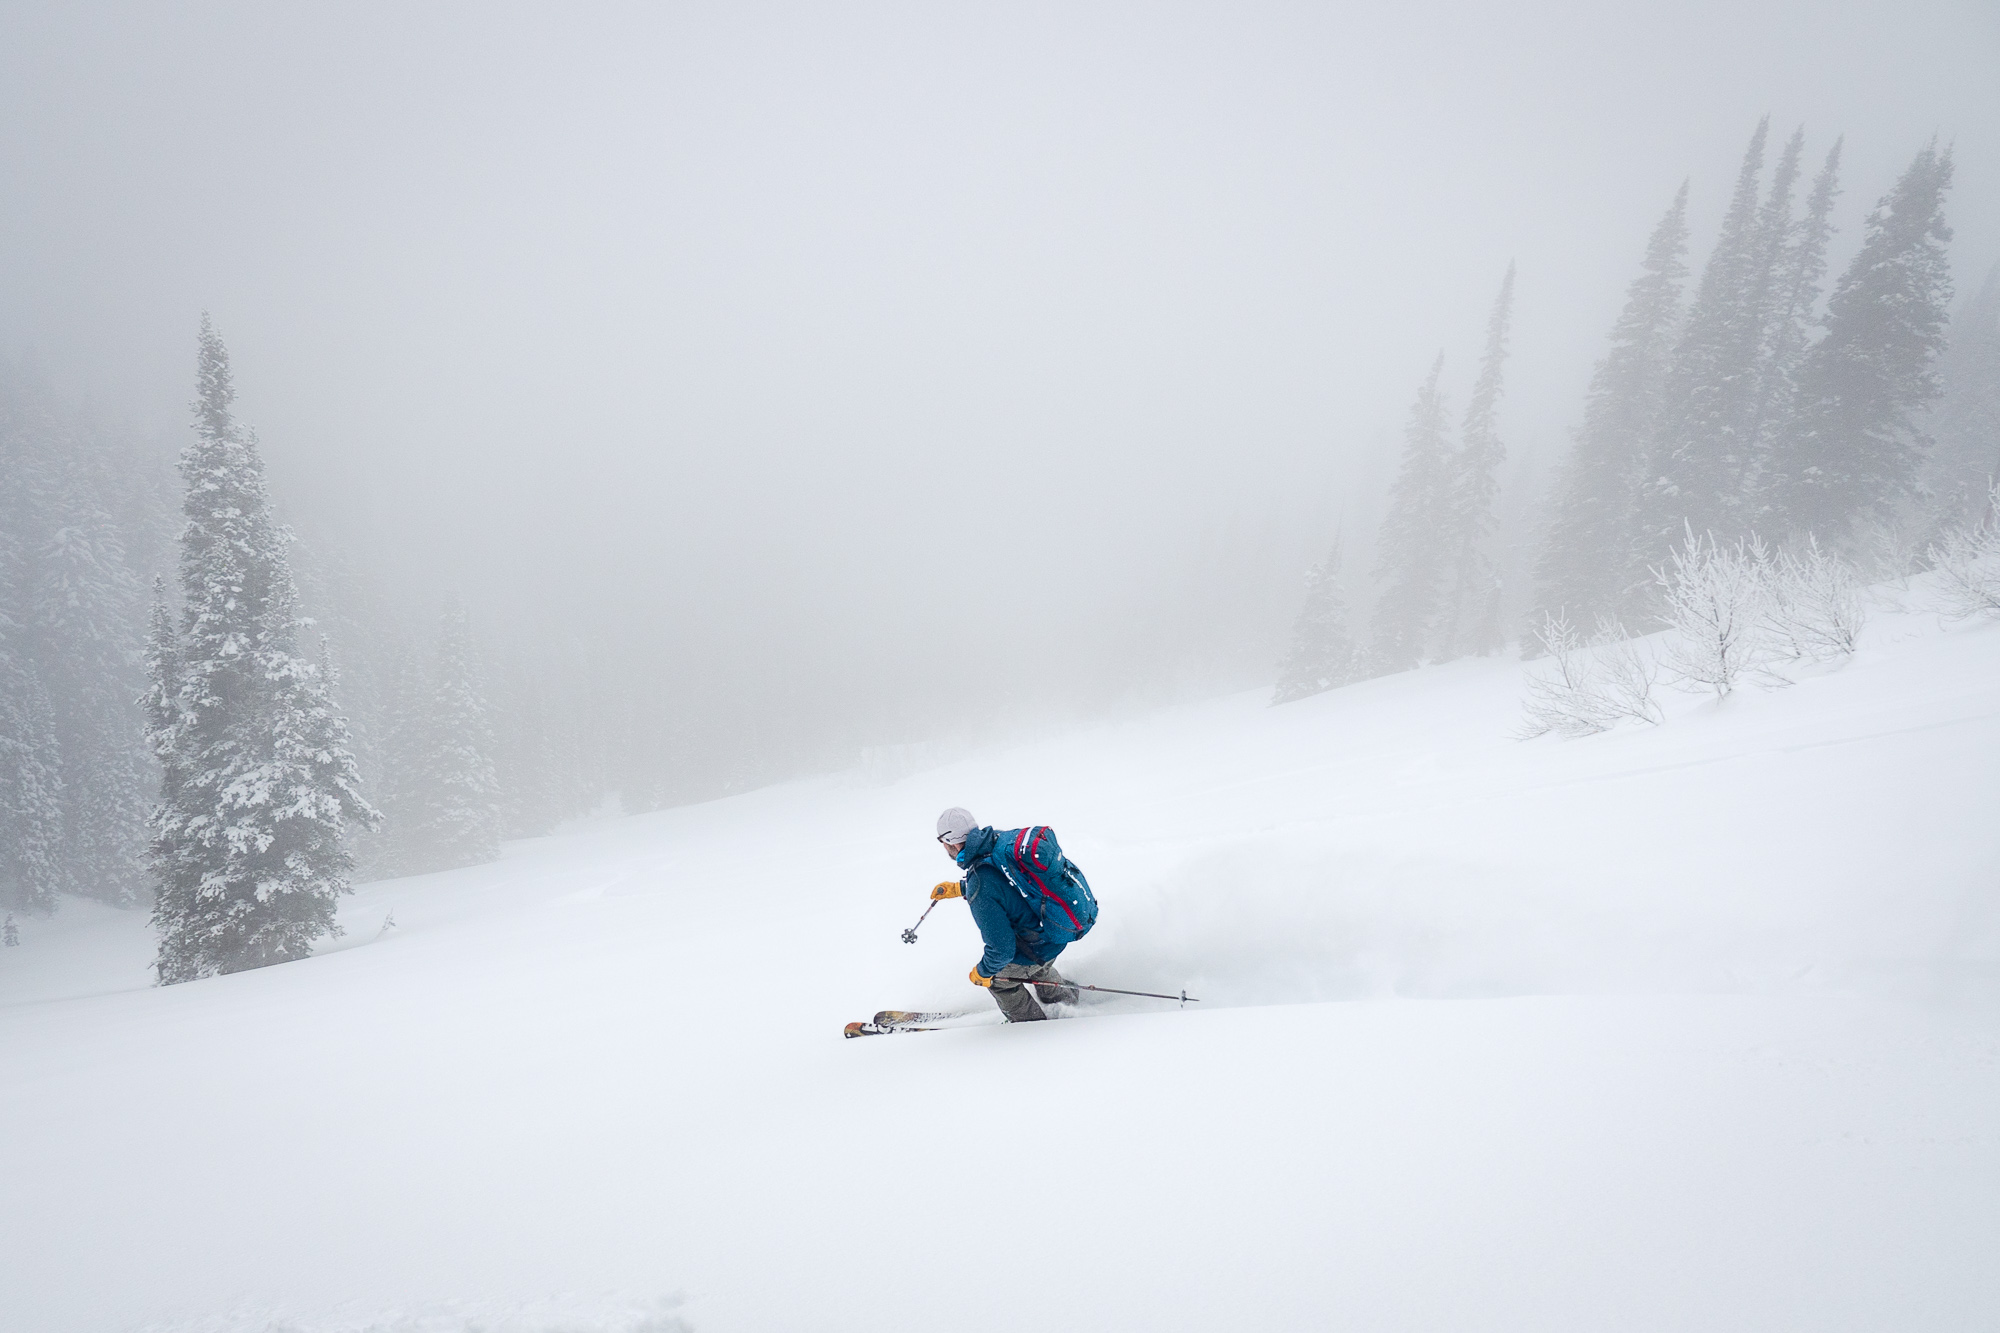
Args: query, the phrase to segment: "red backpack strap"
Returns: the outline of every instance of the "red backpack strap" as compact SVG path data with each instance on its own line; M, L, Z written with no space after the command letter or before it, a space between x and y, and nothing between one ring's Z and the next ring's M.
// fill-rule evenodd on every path
M1068 904L1048 887L1036 873L1034 867L1038 864L1034 859L1043 834L1047 831L1045 825L1021 829L1017 834L1013 848L1015 860L1033 882L1043 897L1059 906L1068 918L1074 931L1081 932L1081 926ZM1031 832L1035 837L1029 839Z

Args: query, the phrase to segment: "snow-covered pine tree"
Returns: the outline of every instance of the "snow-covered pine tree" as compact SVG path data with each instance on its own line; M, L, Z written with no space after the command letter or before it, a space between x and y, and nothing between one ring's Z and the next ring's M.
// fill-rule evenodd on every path
M1494 653L1501 647L1499 577L1491 548L1494 534L1494 503L1506 450L1497 430L1497 406L1502 395L1516 268L1510 262L1489 318L1479 372L1463 421L1459 448L1452 454L1446 491L1447 521L1440 535L1451 549L1436 645L1437 660Z
M1661 394L1678 330L1685 276L1687 184L1683 184L1649 238L1639 275L1629 285L1624 306L1610 334L1610 349L1593 374L1585 402L1584 420L1559 479L1536 571L1539 584L1537 626L1551 617L1633 616L1651 584L1651 573L1634 563L1633 505L1644 477L1649 444L1656 427Z
M1451 547L1448 534L1451 446L1448 434L1445 397L1439 385L1444 358L1441 351L1413 404L1405 427L1399 472L1391 490L1390 506L1378 537L1374 575L1380 591L1371 621L1370 666L1378 675L1407 670L1420 664L1434 632L1440 609L1440 593Z
M1338 535L1327 558L1307 571L1304 601L1294 628L1291 644L1275 688L1272 704L1285 703L1320 693L1353 679L1358 667L1358 651L1350 627L1345 600L1341 592L1342 540Z
M200 336L194 439L180 457L186 522L180 542L181 621L176 631L160 599L150 640L149 740L164 772L151 858L157 893L152 917L160 945L154 968L162 985L306 957L316 939L339 930L333 913L353 867L345 826L379 818L361 796L343 719L336 715L319 671L299 650L300 617L284 547L290 535L270 515L256 437L233 419L234 388L226 348L204 314Z
M1854 541L1857 521L1868 515L1886 516L1913 493L1926 442L1923 417L1940 392L1936 361L1943 349L1951 284L1946 248L1951 237L1942 206L1952 175L1951 155L1927 145L1868 219L1861 249L1839 280L1828 303L1826 334L1809 352L1800 371L1797 410L1776 441L1768 497L1778 531L1846 545Z
M1979 290L1952 318L1947 350L1940 364L1943 395L1928 425L1934 444L1925 484L1933 505L1933 524L1940 534L1979 523L1995 480L2000 482L2000 264L1993 266Z
M1778 440L1796 411L1799 373L1820 324L1818 306L1825 278L1827 246L1833 231L1831 213L1838 191L1838 170L1843 141L1835 140L1808 194L1804 214L1791 222L1774 267L1759 363L1757 404L1754 420L1756 464L1748 488L1754 495L1755 522L1763 522L1769 507L1765 492Z
M1756 510L1753 494L1765 468L1769 443L1764 424L1774 386L1772 357L1782 307L1788 305L1787 279L1790 248L1801 222L1793 217L1793 204L1800 173L1805 141L1803 127L1798 127L1781 148L1770 187L1758 212L1753 259L1748 276L1749 306L1756 312L1757 339L1751 351L1754 372L1746 420L1739 502L1743 505L1746 523Z
M415 832L414 869L439 869L487 863L499 857L500 794L493 766L494 739L467 612L455 600L446 607L440 619L438 649L432 677L422 781L420 823Z
M1803 127L1797 127L1781 149L1772 174L1771 184L1758 210L1751 257L1746 278L1750 304L1760 317L1759 340L1756 351L1761 356L1781 293L1789 246L1799 225L1792 212L1801 169L1805 140ZM1761 382L1752 398L1761 401Z
M1759 224L1758 197L1769 117L1759 124L1747 149L1718 240L1705 266L1674 354L1662 396L1660 417L1637 510L1635 568L1659 565L1679 541L1685 528L1734 534L1744 526L1746 508L1743 485L1754 456L1750 434L1755 412L1759 344L1764 326L1765 247Z

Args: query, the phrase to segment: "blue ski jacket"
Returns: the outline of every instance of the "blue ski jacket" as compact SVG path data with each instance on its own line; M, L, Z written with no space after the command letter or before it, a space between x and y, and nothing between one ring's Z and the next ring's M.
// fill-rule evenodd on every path
M999 838L991 826L972 830L955 860L967 872L962 878L964 896L986 947L977 969L989 978L1010 964L1034 965L1052 962L1067 945L1047 938L1042 931L1039 905L1027 902L992 860Z

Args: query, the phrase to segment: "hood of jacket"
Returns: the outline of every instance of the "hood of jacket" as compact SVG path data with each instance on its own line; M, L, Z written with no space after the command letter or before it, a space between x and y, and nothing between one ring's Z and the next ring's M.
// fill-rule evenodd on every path
M997 842L997 831L989 825L971 830L955 860L962 867L968 867L990 856Z

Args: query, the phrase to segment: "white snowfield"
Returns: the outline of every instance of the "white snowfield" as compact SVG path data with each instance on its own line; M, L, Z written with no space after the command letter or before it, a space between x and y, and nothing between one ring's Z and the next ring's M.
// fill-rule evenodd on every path
M1778 691L1670 699L1666 726L1518 743L1519 663L1478 660L1372 682L1273 710L1249 694L970 759L882 787L828 778L512 845L498 865L362 887L343 913L347 937L308 962L156 990L144 917L70 905L0 957L0 1327L25 1333L144 1329L159 1333L697 1333L1252 1330L1990 1330L2000 1326L2000 625L1877 613L1854 660ZM952 869L930 838L932 819L951 803L1001 826L1048 822L1093 879L1102 922L1061 964L1086 982L1191 993L1201 1004L1088 1003L1073 1020L1005 1027L964 976L979 952L963 903L942 903L911 947L897 938ZM965 1029L844 1041L841 1025L885 1007L974 1007Z

